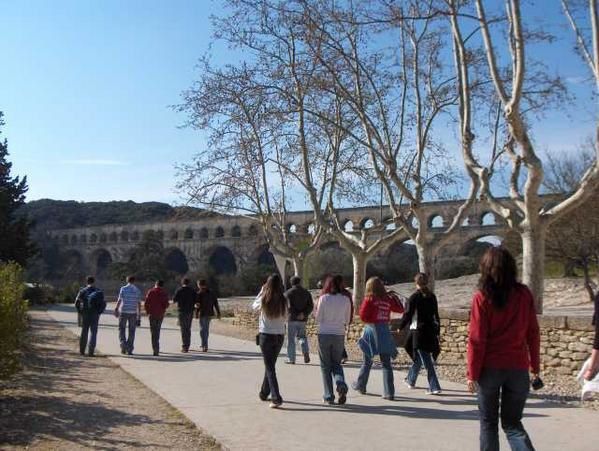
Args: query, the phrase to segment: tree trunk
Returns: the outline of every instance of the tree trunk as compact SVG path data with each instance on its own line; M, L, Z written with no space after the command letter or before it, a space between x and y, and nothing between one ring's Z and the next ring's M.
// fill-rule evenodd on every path
M287 270L286 268L288 259L285 257L275 252L274 253L272 248L271 247L271 252L274 258L277 269L278 270L284 285L285 286L287 286Z
M305 258L299 257L300 256L295 256L292 261L294 270L294 275L300 278L303 283Z
M584 282L585 290L586 290L589 297L590 302L594 302L595 294L593 290L592 283L589 270L589 261L586 257L582 261L582 266L584 277Z
M368 259L366 254L361 253L352 255L353 265L353 300L355 308L355 312L357 313L364 297L366 277L366 268Z
M528 286L534 297L537 314L542 314L543 310L544 276L545 254L545 240L546 228L539 224L521 233L523 251L522 258L522 282Z
M430 290L434 292L435 284L435 253L431 245L415 242L418 258L419 272L426 273L429 277L429 286Z

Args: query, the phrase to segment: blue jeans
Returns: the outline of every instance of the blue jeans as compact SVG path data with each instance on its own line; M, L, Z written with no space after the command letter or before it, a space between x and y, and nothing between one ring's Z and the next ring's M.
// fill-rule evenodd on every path
M84 355L87 346L89 355L93 355L95 350L99 318L99 314L95 312L82 311L81 314L81 322L80 349L80 353ZM88 333L89 335L89 344L88 341Z
M394 377L391 362L391 356L387 354L381 354L380 358L383 369L383 374L384 396L387 397L394 397ZM366 391L368 381L370 372L373 362L372 358L368 354L363 354L363 362L361 367L359 373L356 385L356 389Z
M343 368L341 364L342 355L344 347L344 335L319 334L318 337L320 364L324 388L324 394L323 398L328 401L333 401L335 398L333 388L333 379L338 389L341 388L347 391L347 386L345 382Z
M484 368L478 381L479 388L478 393L478 400L480 420L480 449L486 451L499 451L498 426L499 409L501 404L501 424L512 450L521 451L535 451L532 443L521 422L524 406L528 395L530 382L528 370L512 369L496 369Z
M121 349L129 353L133 352L136 328L137 318L137 313L120 313L119 318L119 337ZM128 330L128 334L126 336L126 329Z
M204 348L208 348L208 342L209 332L211 317L200 317L199 320L200 331L201 347Z
M260 396L265 399L270 394L272 402L282 402L282 398L280 394L278 382L275 369L276 361L282 347L284 340L284 335L280 335L260 333L259 336L259 344L262 353L265 366L265 373L260 392Z
M295 341L297 336L299 340L303 355L309 353L309 348L308 341L306 338L305 332L306 322L302 321L289 321L287 327L288 334L287 349L287 356L290 361L295 362L296 354L296 345Z
M426 367L429 387L430 391L441 390L441 388L436 373L431 353L419 349L414 351L414 361L408 373L407 381L411 386L415 385L419 372L422 366Z

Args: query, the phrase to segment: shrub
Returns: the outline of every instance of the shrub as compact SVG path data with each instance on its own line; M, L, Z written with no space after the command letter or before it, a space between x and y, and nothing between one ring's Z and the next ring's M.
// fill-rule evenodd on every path
M44 304L55 303L58 296L57 290L51 286L42 284L30 284L25 287L23 294L23 299L27 301L29 305L42 305Z
M23 280L23 270L17 263L8 263L6 264L0 264L0 378L5 378L17 371L20 367L20 359L21 349L24 343L27 321L26 313L27 309L27 303L22 300L22 296L24 287Z

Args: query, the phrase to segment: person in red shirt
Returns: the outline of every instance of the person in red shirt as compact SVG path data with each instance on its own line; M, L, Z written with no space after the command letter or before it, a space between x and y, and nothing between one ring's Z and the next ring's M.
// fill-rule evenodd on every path
M512 449L525 450L534 450L532 443L521 422L523 410L529 391L529 367L536 379L539 371L540 336L532 292L524 285L516 281L517 267L514 258L504 247L494 247L487 250L481 259L479 287L472 300L467 348L467 380L469 391L475 392L478 384L478 397L480 428L480 450L499 450L498 427L499 412L501 404L501 424Z
M161 326L166 310L169 306L169 299L168 294L163 287L164 283L161 279L155 282L155 286L147 292L145 299L144 306L145 310L149 317L153 353L154 357L159 355L159 343Z
M357 380L352 384L352 388L361 393L365 393L374 356L379 355L383 369L383 382L384 390L383 399L394 400L394 380L391 359L397 357L397 351L389 328L390 316L391 312L403 313L404 309L398 297L386 291L383 281L377 277L371 277L366 284L366 295L360 307L359 316L365 324L363 334L358 343L363 353L363 362Z

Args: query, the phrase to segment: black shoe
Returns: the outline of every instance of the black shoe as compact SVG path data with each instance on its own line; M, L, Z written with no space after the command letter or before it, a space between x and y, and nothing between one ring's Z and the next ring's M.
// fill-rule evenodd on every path
M85 355L85 351L80 351L80 355L84 356Z
M267 401L268 399L268 395L264 395L262 392L259 392L259 399L262 401Z
M182 354L183 353L188 353L189 349L184 347L181 349Z
M132 351L128 351L127 354L129 355L133 355L133 352Z
M395 399L393 395L389 396L383 396L383 399L393 401Z
M342 405L346 403L347 387L344 385L339 384L337 387L338 398L338 402L341 406Z
M153 354L153 356L159 356L159 352L158 351L154 351Z
M95 356L94 352L89 352L91 353L88 353L89 358L90 357L94 357Z
M303 358L304 356L304 363L306 363L306 364L310 363L310 358L309 353L304 353Z
M127 353L125 352L127 352L125 348L121 348L121 354L123 354L123 355Z
M334 399L323 399L323 403L330 405L334 405L335 403Z

